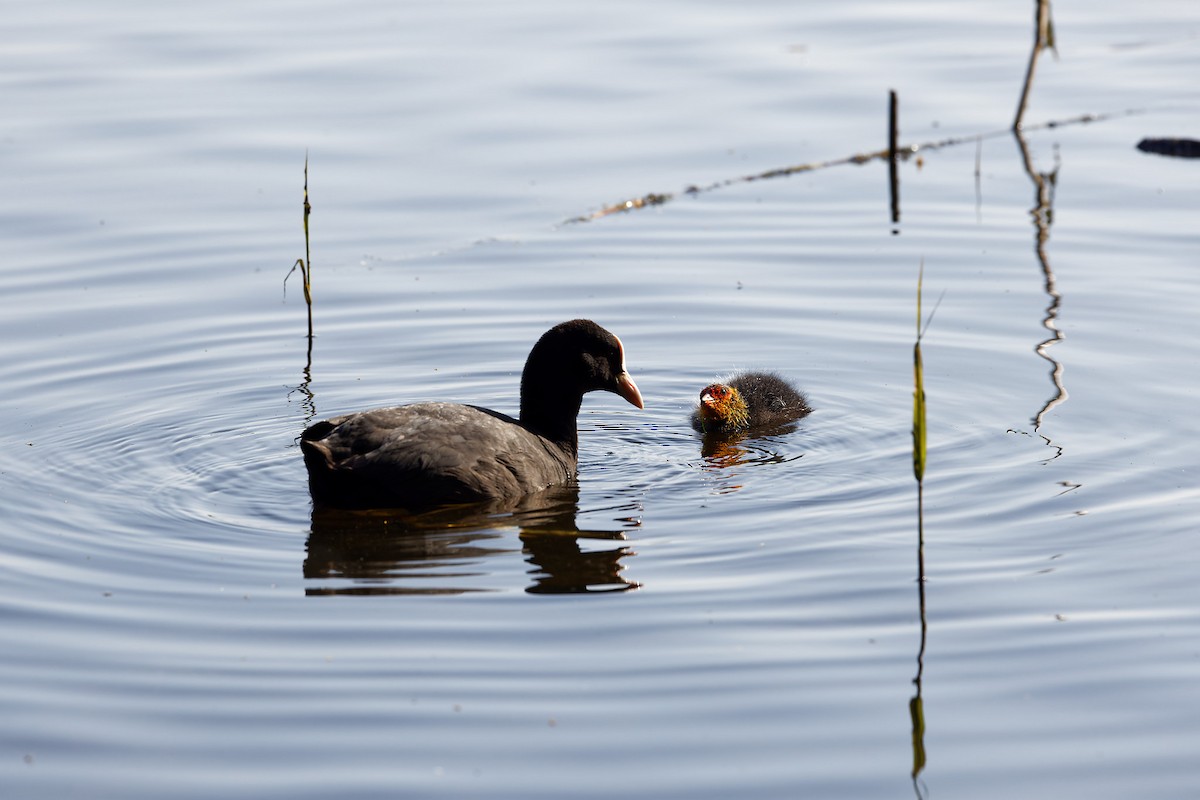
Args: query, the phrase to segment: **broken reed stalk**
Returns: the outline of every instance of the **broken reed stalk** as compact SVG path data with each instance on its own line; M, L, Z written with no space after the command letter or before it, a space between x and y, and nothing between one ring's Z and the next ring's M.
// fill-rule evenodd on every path
M311 284L311 261L310 250L309 217L311 213L311 207L308 196L308 154L306 154L304 170L303 205L303 224L305 239L305 257L297 260L292 269L294 271L299 268L302 278L304 295L307 308L308 336L310 354L313 337L312 297Z
M1015 132L1021 130L1023 118L1028 102L1039 56L1042 50L1054 47L1053 25L1051 20L1049 0L1035 0L1035 34L1033 46L1021 95L1012 128Z
M897 151L898 133L898 98L895 90L889 90L889 129L888 148L889 180L891 207L891 222L898 225L900 218L898 175L898 155Z
M918 281L917 306L917 337L914 347L914 394L912 435L913 439L913 462L914 474L919 484L923 482L927 451L925 394L923 383L923 365L920 346L923 333L921 322L922 301L923 265L922 265Z
M304 171L303 222L305 237L305 258L297 259L284 279L284 290L286 299L287 281L295 271L299 270L302 277L304 295L306 300L308 332L307 337L307 355L303 373L303 381L292 390L302 393L307 425L316 415L314 396L310 388L313 345L313 326L309 221L311 208L308 197L308 156L306 152Z

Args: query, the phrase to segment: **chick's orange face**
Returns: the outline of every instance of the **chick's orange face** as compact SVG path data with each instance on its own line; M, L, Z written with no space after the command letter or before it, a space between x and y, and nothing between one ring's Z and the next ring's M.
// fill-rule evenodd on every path
M700 394L700 410L702 415L709 419L720 419L726 416L728 412L728 407L734 394L731 388L722 384L713 384L704 388Z
M746 401L734 386L717 383L706 387L701 391L698 415L703 432L726 432L740 430L749 424L749 409Z

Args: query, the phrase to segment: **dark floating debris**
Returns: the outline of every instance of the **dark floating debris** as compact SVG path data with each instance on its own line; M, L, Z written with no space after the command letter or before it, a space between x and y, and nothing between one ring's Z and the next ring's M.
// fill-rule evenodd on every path
M1143 138L1136 147L1141 151L1166 156L1182 158L1200 158L1200 141L1192 139L1180 138Z

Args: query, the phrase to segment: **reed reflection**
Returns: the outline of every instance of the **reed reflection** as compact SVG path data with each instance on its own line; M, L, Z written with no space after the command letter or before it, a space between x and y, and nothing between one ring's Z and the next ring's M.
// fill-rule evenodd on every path
M583 549L580 540L625 541L623 530L581 530L576 523L579 495L577 487L556 487L506 504L498 501L441 508L414 514L398 511L350 511L314 508L303 573L305 578L326 583L306 589L307 595L420 594L455 594L506 589L496 584L498 574L506 569L501 560L523 555L534 581L525 591L538 594L626 591L640 585L624 577L622 559L635 554L626 546ZM520 548L512 546L508 529L519 528Z
M917 657L917 670L912 682L916 691L909 701L913 761L910 775L916 797L920 800L924 797L921 777L927 762L925 739L926 728L923 704L923 671L928 635L926 596L926 581L924 549L923 508L923 474L918 474L917 479L918 504L917 511L917 576L920 635Z

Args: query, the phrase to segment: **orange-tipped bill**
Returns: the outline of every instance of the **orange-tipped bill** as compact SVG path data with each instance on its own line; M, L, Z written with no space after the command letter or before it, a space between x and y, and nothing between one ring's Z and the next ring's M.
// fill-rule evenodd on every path
M617 388L616 392L634 406L640 409L644 409L644 403L640 392L625 366L625 359L624 348L619 338L617 338L617 344L621 367L616 379Z
M639 409L644 409L643 399L639 390L629 373L623 370L616 376L617 390L618 394Z

